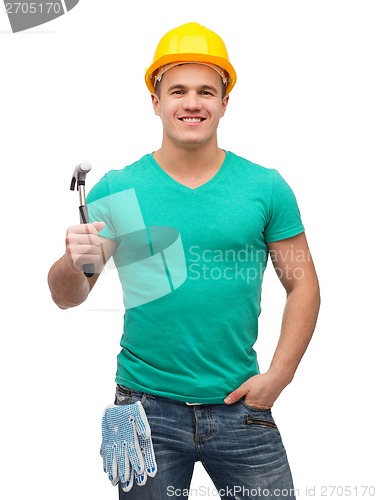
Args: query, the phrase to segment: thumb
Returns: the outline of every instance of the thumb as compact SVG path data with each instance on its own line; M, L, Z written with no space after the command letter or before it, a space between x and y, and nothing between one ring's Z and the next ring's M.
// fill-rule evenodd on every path
M224 400L225 404L232 404L236 402L240 399L247 394L248 390L243 383L241 386L229 394L228 394Z
M105 226L106 224L102 221L97 221L93 222L93 225L98 232L102 230Z

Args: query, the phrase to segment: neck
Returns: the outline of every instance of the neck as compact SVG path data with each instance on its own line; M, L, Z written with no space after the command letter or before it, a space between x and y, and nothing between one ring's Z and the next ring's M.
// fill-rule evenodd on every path
M205 183L217 173L223 163L225 156L225 152L216 145L201 146L200 148L191 147L183 148L182 146L178 147L171 146L167 147L163 141L161 149L155 152L153 156L156 161L163 170L174 179L187 186L193 188Z

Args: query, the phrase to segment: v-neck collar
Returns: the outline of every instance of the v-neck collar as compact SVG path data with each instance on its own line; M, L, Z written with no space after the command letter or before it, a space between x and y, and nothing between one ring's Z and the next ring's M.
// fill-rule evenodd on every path
M198 186L194 188L191 188L183 184L176 180L163 169L157 162L154 158L153 153L147 155L149 159L151 164L160 175L165 178L165 181L171 185L176 187L184 192L188 192L195 193L203 190L207 188L217 181L224 173L226 169L229 162L229 152L224 150L225 154L225 157L218 171L209 180Z

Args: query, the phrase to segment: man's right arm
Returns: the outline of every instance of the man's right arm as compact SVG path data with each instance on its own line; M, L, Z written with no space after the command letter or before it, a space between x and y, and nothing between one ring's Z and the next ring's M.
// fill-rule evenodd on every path
M115 243L108 239L100 237L98 233L104 226L104 222L95 222L92 224L82 224L70 227L67 231L66 240L66 250L64 255L56 262L52 266L48 274L48 283L53 301L62 309L78 306L85 301L98 278L102 269L115 250ZM83 264L94 264L95 268L95 274L91 277L86 277L82 271Z

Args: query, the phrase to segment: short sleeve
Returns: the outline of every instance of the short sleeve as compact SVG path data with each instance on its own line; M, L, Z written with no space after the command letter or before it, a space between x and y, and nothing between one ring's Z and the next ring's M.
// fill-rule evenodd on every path
M266 242L272 242L282 240L294 236L303 232L304 228L295 195L290 187L280 174L275 170L273 170L273 182L271 198L270 216L264 232Z
M114 240L116 237L116 232L113 225L111 214L111 198L106 174L90 191L87 197L87 203L90 222L99 221L103 221L106 225L98 234L103 237Z

